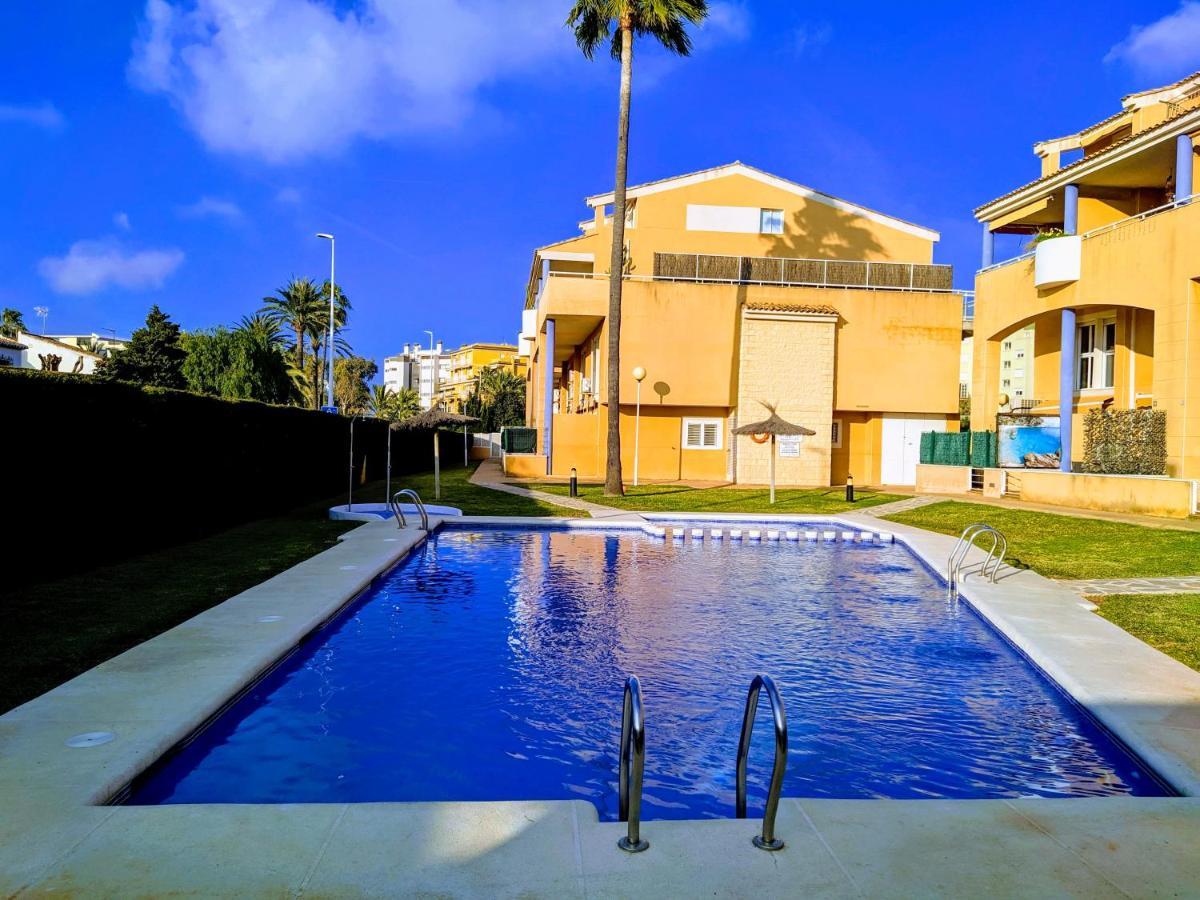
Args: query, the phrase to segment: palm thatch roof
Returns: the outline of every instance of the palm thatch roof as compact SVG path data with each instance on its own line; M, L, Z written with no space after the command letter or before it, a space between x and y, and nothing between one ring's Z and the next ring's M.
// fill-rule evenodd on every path
M475 417L451 413L432 408L413 416L392 424L392 428L398 430L428 430L442 428L460 428L466 426L478 424L481 420Z
M739 426L733 429L733 433L741 435L766 434L779 436L816 435L815 431L803 426L791 423L781 418L776 411L777 404L760 401L765 408L770 412L770 416L764 420Z

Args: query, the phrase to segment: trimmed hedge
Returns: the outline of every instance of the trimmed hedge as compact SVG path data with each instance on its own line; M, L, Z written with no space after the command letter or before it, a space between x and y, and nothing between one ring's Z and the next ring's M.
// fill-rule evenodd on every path
M966 466L969 462L969 452L971 437L969 432L925 432L921 435L920 446L920 463L925 464Z
M196 394L60 373L0 369L0 405L5 417L3 500L8 520L3 557L8 580L45 566L60 572L78 570L205 535L244 522L345 493L349 478L349 419L343 416L249 401L228 401ZM384 422L360 419L354 426L355 469L370 479L384 477L386 430ZM394 432L392 439L393 476L432 468L430 432ZM461 456L461 434L443 433L442 464L456 465Z
M1131 409L1103 411L1099 409L1091 409L1084 418L1084 449L1083 470L1090 473L1117 474L1163 475L1166 469L1166 412L1153 409Z

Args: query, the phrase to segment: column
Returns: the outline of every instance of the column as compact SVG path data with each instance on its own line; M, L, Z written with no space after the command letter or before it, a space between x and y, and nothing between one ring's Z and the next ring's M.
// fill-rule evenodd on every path
M1076 314L1073 309L1063 309L1061 317L1060 368L1060 386L1059 395L1061 450L1060 471L1071 472L1072 430L1072 419L1075 385L1075 364Z
M1073 235L1078 232L1078 208L1079 190L1077 185L1070 184L1065 187L1064 210L1064 224L1063 229L1066 234Z
M542 350L544 374L543 441L543 452L546 457L546 473L550 474L552 470L553 418L554 392L557 368L555 362L555 319L545 318L545 342Z
M1193 141L1189 135L1178 135L1176 142L1175 188L1175 200L1180 201L1191 196L1193 192Z
M991 231L989 223L984 222L983 231L981 268L986 268L992 265L994 261L994 233Z

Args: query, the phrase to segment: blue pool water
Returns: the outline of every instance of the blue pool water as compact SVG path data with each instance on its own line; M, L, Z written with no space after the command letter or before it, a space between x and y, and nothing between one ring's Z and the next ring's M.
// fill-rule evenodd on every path
M130 803L321 802L586 798L608 819L616 818L617 749L623 679L636 673L644 690L647 744L643 815L647 818L731 817L736 746L746 688L757 671L774 674L786 703L791 741L784 796L855 798L950 798L1061 797L1164 793L1160 785L964 604L948 604L939 581L901 544L675 544L634 531L442 530L188 744L135 786ZM773 746L764 698L751 759L751 806L761 803Z

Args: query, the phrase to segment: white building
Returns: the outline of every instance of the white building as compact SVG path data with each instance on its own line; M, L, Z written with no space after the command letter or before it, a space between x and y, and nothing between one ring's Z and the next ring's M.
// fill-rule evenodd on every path
M0 335L0 367L11 367L18 368L23 367L23 356L26 346L16 340Z
M431 407L441 385L451 379L451 356L443 352L443 343L439 341L431 348L424 348L417 345L404 345L401 353L384 359L384 384L389 390L396 391L407 388L418 391L421 409L427 409Z
M125 350L128 346L130 340L113 336L102 336L95 333L88 334L63 334L43 335L45 337L73 347L88 350L106 357L113 351Z
M90 375L94 373L96 365L103 359L100 355L49 336L20 331L15 342L7 340L10 347L4 354L16 367ZM19 350L10 349L14 343L20 346Z

